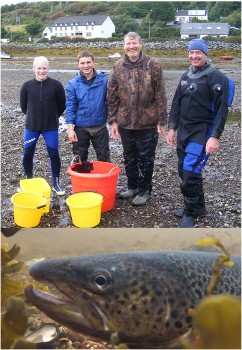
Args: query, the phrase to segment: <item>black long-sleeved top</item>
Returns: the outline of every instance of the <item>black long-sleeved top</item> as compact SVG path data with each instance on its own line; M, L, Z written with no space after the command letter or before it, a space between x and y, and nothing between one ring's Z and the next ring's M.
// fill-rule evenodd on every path
M209 131L210 136L213 136L219 138L223 132L228 113L228 103L229 85L227 77L221 72L215 68L208 61L206 65L199 69L195 69L191 66L188 71L183 74L181 78L173 99L171 109L169 116L168 124L168 128L179 129L179 133L183 137L201 143L205 142Z
M35 78L28 81L24 83L21 89L20 94L20 105L22 112L26 115L25 124L25 128L29 130L36 131L42 131L53 130L58 129L59 123L59 118L65 110L65 91L63 86L59 81L49 77L47 79L41 82L36 80Z

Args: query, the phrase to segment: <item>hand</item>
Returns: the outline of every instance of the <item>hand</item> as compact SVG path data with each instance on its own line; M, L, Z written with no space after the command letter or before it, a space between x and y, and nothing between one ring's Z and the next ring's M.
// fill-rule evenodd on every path
M113 122L111 126L111 137L114 139L118 139L120 136L118 129L118 124L115 122Z
M175 130L173 129L169 129L166 139L167 140L167 144L172 145L170 146L174 146L176 144L175 137Z
M165 139L166 137L166 131L165 126L159 125L157 123L157 131L159 134L160 135L164 137Z
M207 155L216 153L219 147L219 139L218 139L214 137L210 137L207 142L206 145L206 153Z
M77 136L74 130L68 130L68 139L72 142L77 142L78 141Z

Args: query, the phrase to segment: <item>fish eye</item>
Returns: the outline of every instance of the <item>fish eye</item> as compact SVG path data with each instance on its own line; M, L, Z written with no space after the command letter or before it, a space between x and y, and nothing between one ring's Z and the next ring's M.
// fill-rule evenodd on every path
M108 289L112 284L112 275L106 270L101 270L97 271L94 271L91 278L92 285L100 291L104 291Z

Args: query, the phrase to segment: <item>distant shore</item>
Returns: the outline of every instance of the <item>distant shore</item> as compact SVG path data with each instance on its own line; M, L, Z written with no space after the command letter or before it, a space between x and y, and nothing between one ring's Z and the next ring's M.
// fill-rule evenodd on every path
M66 56L77 53L84 48L91 50L95 55L104 56L117 51L122 52L123 48L123 41L91 41L87 40L81 41L73 41L67 42L62 42L54 43L56 42L35 43L27 44L11 43L2 45L2 50L11 52L18 56L35 55L43 54L44 51L50 56ZM143 50L154 56L160 55L162 57L178 57L176 56L186 57L187 51L187 45L188 41L184 40L176 40L172 41L143 42ZM211 57L222 55L231 55L237 58L241 58L241 44L237 43L229 43L221 41L208 41L209 48Z

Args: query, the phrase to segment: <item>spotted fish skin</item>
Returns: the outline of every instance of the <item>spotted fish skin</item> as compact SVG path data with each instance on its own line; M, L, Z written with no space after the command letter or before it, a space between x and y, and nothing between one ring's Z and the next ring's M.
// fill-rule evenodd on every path
M60 322L71 328L99 338L108 341L112 332L118 332L120 341L128 344L132 347L171 347L177 344L179 337L187 332L192 324L192 320L188 313L188 309L196 306L200 300L205 294L213 269L218 254L210 253L175 251L157 251L155 252L135 252L85 256L72 258L48 260L34 264L30 269L30 273L35 279L51 283L72 300L72 303L78 307L90 330L83 326L83 322L73 323L70 317L62 318ZM214 293L224 293L240 296L241 290L240 274L241 270L240 257L231 257L235 264L230 268L222 268L222 278ZM42 303L30 298L37 307L48 315L50 307L46 309ZM58 312L53 318L53 311L51 317L58 322Z

